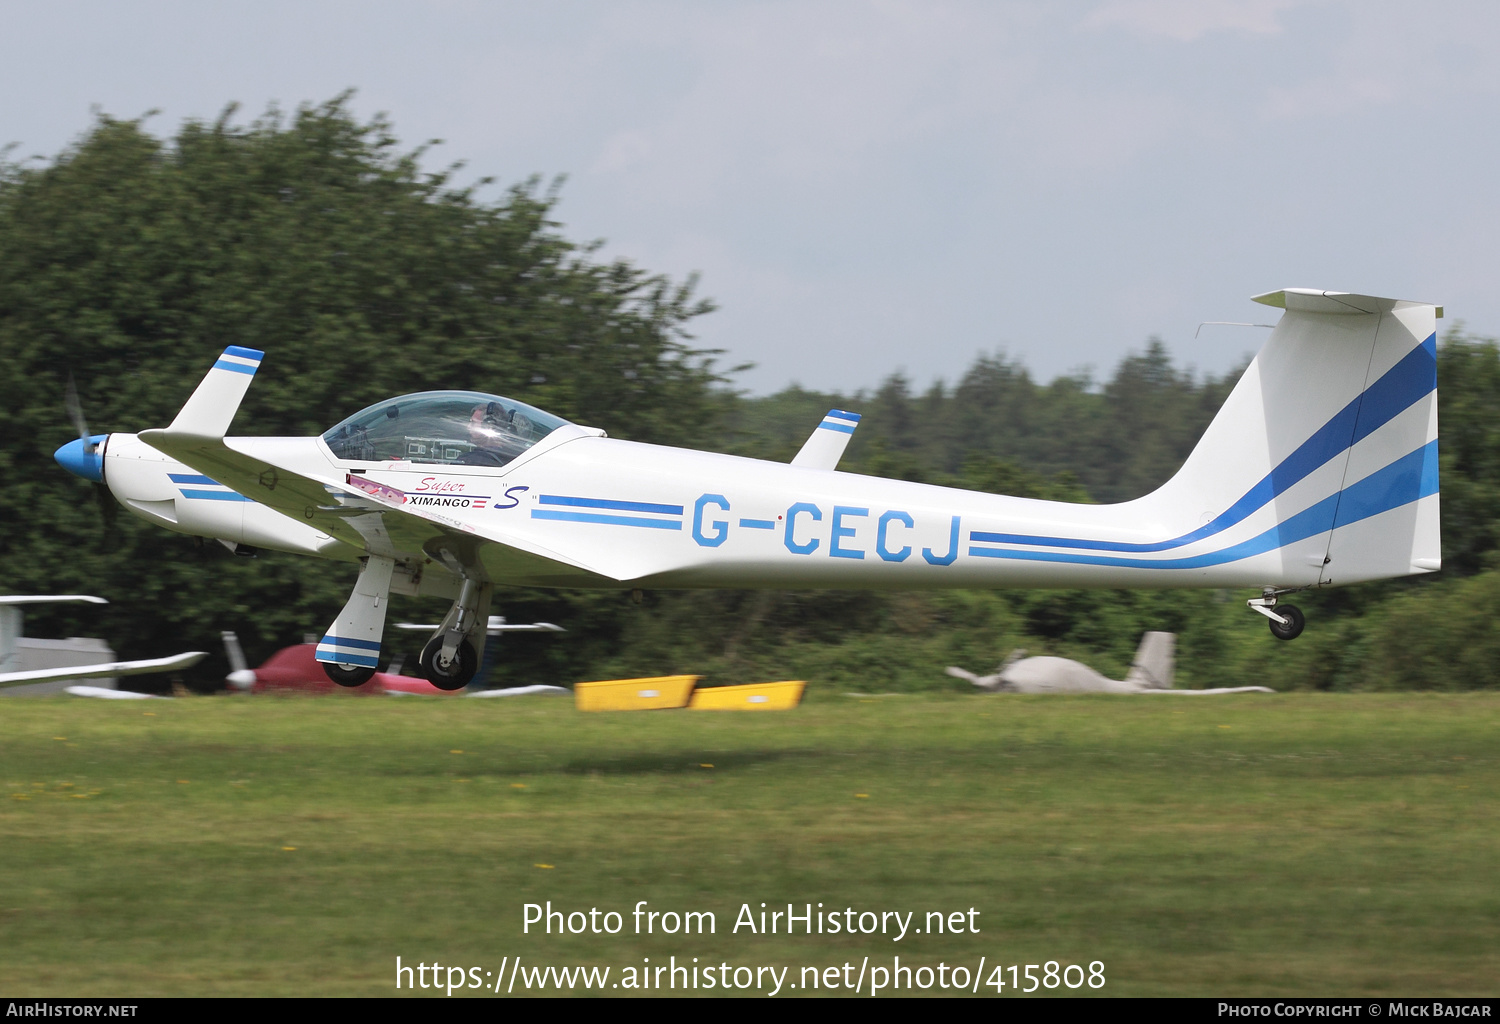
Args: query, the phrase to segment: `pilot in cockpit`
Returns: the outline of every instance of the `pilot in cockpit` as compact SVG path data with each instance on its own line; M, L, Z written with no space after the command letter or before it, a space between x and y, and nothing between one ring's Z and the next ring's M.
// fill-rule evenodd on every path
M475 449L456 461L463 464L480 465L504 465L528 446L527 440L531 434L530 423L523 415L518 416L514 409L508 409L496 401L474 407L468 426L469 438Z

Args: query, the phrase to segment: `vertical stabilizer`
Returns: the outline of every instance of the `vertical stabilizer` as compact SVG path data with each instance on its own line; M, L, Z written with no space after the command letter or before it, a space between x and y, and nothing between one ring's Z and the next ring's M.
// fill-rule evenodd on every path
M1148 689L1171 689L1173 685L1175 664L1174 659L1175 633L1150 631L1144 634L1133 663L1125 681Z
M1256 296L1256 301L1285 309L1284 315L1177 475L1138 504L1173 539L1157 543L1112 545L1114 550L1161 552L1182 568L1201 569L1205 583L1213 566L1234 563L1234 583L1292 588L1359 581L1428 572L1439 568L1436 360L1436 319L1441 308L1429 303L1305 289L1288 289Z

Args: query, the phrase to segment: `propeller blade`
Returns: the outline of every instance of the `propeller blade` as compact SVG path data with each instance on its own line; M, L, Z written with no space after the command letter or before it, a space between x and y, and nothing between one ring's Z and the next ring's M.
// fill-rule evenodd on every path
M68 414L80 437L83 442L83 446L85 454L92 454L95 450L96 446L92 443L85 416L79 399L75 381L71 370L68 375L65 393L65 401Z
M79 435L84 454L94 455L100 446L93 441L79 397L74 376L70 369L65 388L65 403L68 415ZM95 500L99 508L104 527L103 540L111 545L115 539L118 506L107 486L97 481L94 485Z
M96 482L93 486L96 502L99 507L107 536L113 540L113 530L117 522L118 504L106 484Z
M221 636L232 671L245 671L248 666L236 633L232 631L222 631Z
M255 672L249 669L236 633L232 631L222 631L221 636L232 671L226 676L226 681L235 689L242 691L251 690L257 681Z

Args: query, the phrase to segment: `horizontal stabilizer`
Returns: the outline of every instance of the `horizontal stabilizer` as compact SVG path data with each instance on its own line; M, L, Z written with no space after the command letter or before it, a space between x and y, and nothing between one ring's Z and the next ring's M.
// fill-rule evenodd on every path
M835 470L861 418L857 413L834 409L830 410L791 462L792 466L812 469Z
M226 434L235 415L263 358L262 351L234 346L226 348L173 421L167 431L173 434L212 438L221 438Z
M1254 301L1270 306L1298 312L1336 314L1349 314L1389 313L1400 309L1430 305L1422 302L1315 289L1287 288L1252 296ZM1443 318L1443 306L1434 306L1435 318Z

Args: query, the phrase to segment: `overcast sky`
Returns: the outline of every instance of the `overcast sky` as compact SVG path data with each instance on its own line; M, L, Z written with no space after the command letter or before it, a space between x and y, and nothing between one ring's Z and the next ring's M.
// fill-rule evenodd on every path
M1121 357L1158 335L1181 363L1221 373L1259 345L1263 330L1220 327L1193 334L1200 320L1274 320L1248 296L1284 286L1330 288L1439 302L1477 333L1500 333L1497 102L1500 92L1500 3L1312 0L1080 0L1076 2L628 2L317 2L0 2L0 144L19 143L12 156L54 156L91 125L91 106L125 119L160 109L147 126L165 137L186 117L211 118L235 100L248 120L268 106L321 102L352 86L361 117L385 111L407 144L443 138L434 163L465 160L472 177L568 176L558 214L569 238L607 240L606 252L678 278L695 271L721 310L698 322L699 342L758 365L738 382L761 394L790 384L852 391L901 369L919 385L957 378L981 351L1018 356L1043 380L1085 365L1106 376Z

